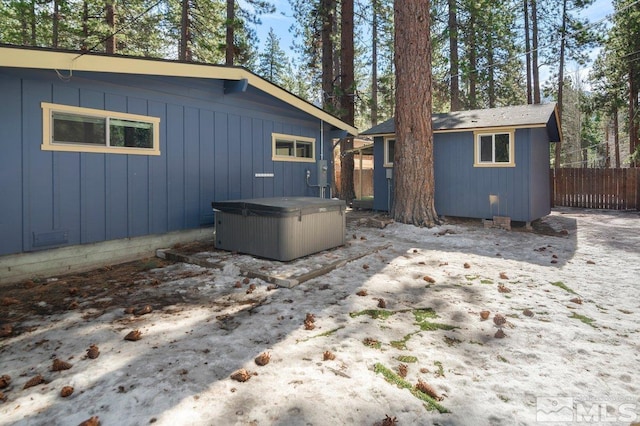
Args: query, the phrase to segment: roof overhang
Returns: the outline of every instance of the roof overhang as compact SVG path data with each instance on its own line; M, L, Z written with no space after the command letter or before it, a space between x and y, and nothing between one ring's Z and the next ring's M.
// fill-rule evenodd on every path
M218 79L238 82L237 87L248 84L271 95L292 106L306 113L354 136L358 134L357 128L346 123L318 107L278 86L262 78L242 67L214 65L125 56L30 48L0 45L0 67L6 67L32 69L46 69L71 72L77 71L177 77L185 77L209 79Z

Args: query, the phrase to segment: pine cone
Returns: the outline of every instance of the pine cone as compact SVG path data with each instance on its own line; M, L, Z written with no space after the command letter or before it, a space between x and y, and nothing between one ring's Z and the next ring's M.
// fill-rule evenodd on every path
M363 290L365 289L358 291L356 294L356 295L361 296L367 296L367 290Z
M378 307L383 309L386 308L386 303L384 299L383 298L379 298L378 301Z
M498 291L501 293L510 293L511 291L510 289L502 284L499 284L498 287Z
M464 266L465 269L467 269L471 268L471 265L470 264L465 262L463 266Z
M323 359L324 361L329 360L333 360L337 357L333 353L329 351L325 351L323 354Z
M528 317L532 317L534 316L534 312L529 309L525 309L524 311L523 309L523 314Z
M0 337L7 337L11 335L13 331L12 325L10 324L5 324L1 326L0 327Z
M61 390L62 391L60 393L61 397L65 398L69 396L74 393L74 388L70 386L64 386Z
M496 314L493 319L495 325L496 324L497 326L501 326L505 324L506 323L506 319L503 315L499 314Z
M152 312L153 308L149 305L145 305L145 306L138 310L135 314L138 316L144 315Z
M234 380L241 382L245 382L249 380L251 377L251 373L250 373L245 369L240 369L232 373L230 377Z
M311 323L315 322L315 316L312 314L311 313L307 313L305 318L305 322L311 322Z
M92 416L91 418L84 421L77 426L100 426L101 424L98 416Z
M11 377L7 375L3 375L1 376L0 377L0 389L4 389L4 388L8 387L11 382Z
M96 359L100 354L99 348L95 344L91 344L89 348L87 350L87 357L91 359Z
M36 375L36 376L27 381L24 386L23 389L25 389L36 386L45 382L45 381L42 375Z
M502 338L506 337L506 336L505 332L501 329L499 329L494 335L495 338Z
M433 387L419 379L417 384L415 385L416 389L428 395L434 399L438 401L440 401L444 398L438 394Z
M509 279L505 272L500 272L500 274L499 275L501 279L509 280L507 279Z
M125 340L132 341L137 341L141 339L141 332L138 330L134 330L130 332L124 337Z
M484 320L488 319L489 315L490 315L490 311L484 310L485 311L481 311L480 314L481 319Z
M52 363L51 371L61 371L70 369L73 365L69 363L56 358L56 359L53 360L53 365Z
M268 352L264 352L257 357L254 360L257 365L262 366L267 365L270 361L270 355Z
M398 373L400 377L404 378L406 377L408 372L408 368L406 364L400 364L398 367Z

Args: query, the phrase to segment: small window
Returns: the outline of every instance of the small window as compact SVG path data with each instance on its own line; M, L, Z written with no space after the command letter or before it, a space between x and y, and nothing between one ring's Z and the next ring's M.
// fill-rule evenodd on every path
M315 139L311 138L274 133L272 135L273 151L272 160L277 161L315 162Z
M160 118L153 117L53 104L42 102L43 114L43 150L85 152L156 155L160 155L159 144L159 130Z
M383 167L393 167L394 158L395 150L395 138L386 138L384 141L384 162Z
M513 132L502 132L498 133L476 133L475 154L475 158L474 165L480 167L502 167L507 166L511 167L515 166L514 157Z

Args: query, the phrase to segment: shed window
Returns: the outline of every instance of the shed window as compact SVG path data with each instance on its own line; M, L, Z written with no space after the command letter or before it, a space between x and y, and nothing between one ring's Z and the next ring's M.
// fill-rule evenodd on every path
M509 132L483 133L476 133L475 141L475 158L474 165L481 167L488 167L515 166L514 160L513 131Z
M395 148L395 138L386 138L384 141L384 167L393 167Z
M272 136L273 152L272 159L275 161L287 161L310 162L315 162L315 139L304 137L273 133Z
M159 118L132 114L61 105L42 103L43 115L43 150L110 153L153 155L159 155Z

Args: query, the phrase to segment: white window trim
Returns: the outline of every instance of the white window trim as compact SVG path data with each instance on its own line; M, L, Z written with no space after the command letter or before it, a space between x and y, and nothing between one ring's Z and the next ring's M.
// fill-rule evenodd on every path
M384 140L384 160L383 167L393 167L394 165L393 159L389 159L389 151L388 147L389 145L389 141L394 141L394 145L396 140L396 139L395 135L390 137L385 137Z
M515 128L500 128L498 129L486 129L474 131L474 167L488 167L492 168L501 167L515 167ZM509 162L480 162L480 140L481 136L494 136L497 134L509 134ZM495 137L494 142L495 144Z
M316 161L316 139L312 138L292 135L277 133L272 133L272 161L302 162L315 163ZM291 156L281 155L276 155L276 140L282 140L289 141L294 143L294 154L296 151L296 142L301 141L299 142L311 143L312 154L311 158Z
M160 122L160 118L156 117L102 110L80 107L42 102L41 105L43 113L43 141L41 146L41 150L48 151L81 152L116 154L128 154L153 156L161 155L160 150L160 139L159 134ZM148 123L153 125L153 148L122 147L115 147L90 144L53 142L53 123L52 116L54 112L62 112L101 118L111 118Z

